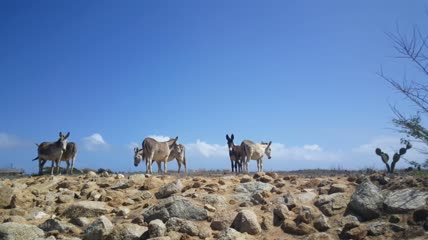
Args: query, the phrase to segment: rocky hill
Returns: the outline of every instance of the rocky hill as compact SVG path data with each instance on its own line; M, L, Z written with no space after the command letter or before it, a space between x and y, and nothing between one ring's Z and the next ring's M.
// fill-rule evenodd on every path
M128 239L326 239L428 239L428 177L421 177L377 174L353 176L310 177L272 173L249 175L185 176L154 176L142 174L125 175L103 173L98 175L90 171L87 175L73 176L45 176L2 179L0 183L0 239L109 239L113 240Z

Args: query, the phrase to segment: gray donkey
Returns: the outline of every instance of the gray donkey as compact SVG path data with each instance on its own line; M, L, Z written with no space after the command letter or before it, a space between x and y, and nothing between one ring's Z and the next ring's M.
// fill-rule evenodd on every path
M178 168L178 172L179 174L181 170L181 166L184 165L185 169L185 173L187 173L187 165L185 153L185 146L181 144L176 144L175 146L171 151L167 161L169 162L175 159L177 160ZM143 149L139 149L138 147L134 149L134 165L138 167L138 163L142 160L147 159L145 158ZM161 172L161 163L160 161L156 161L158 165L158 172ZM154 162L155 161L152 161L152 166Z
M136 149L134 160L134 165L137 167L141 160L146 160L146 172L152 173L152 160L160 163L163 162L164 164L164 173L167 173L167 167L168 159L172 150L177 145L177 141L178 137L174 138L176 139L171 139L165 142L159 142L152 138L145 138L143 141L141 150Z
M62 153L61 161L65 161L67 165L67 167L66 172L70 174L74 173L73 172L75 161L77 154L78 150L77 149L77 145L73 142L68 142L67 144L66 151ZM44 164L48 161L46 160L39 160L39 175L41 175L43 174L43 170ZM32 160L34 161L38 159L40 158L38 157ZM70 159L71 161L71 170L70 167ZM38 146L39 146L39 144L35 144Z
M67 144L67 140L70 134L69 132L64 136L61 131L59 134L59 139L55 142L42 142L42 143L38 145L38 156L34 159L32 160L36 160L39 159L39 168L44 167L40 164L44 163L43 164L48 160L52 160L51 176L52 174L53 176L54 164L56 164L57 168L57 172L60 173L59 164L61 160L63 154L66 150Z
M229 150L229 155L231 162L231 164L232 172L239 173L237 172L242 172L242 163L241 158L242 154L242 150L240 145L235 145L233 141L234 141L234 136L232 133L230 138L228 134L226 136L228 148Z

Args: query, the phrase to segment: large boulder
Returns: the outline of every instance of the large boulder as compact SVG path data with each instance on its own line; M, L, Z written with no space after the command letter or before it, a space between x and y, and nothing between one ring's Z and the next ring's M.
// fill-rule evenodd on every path
M84 240L104 239L111 233L113 229L113 225L111 221L105 216L102 216L98 218L90 225L88 227L85 231L83 237Z
M344 193L334 193L330 195L321 195L315 203L315 205L319 208L321 212L328 216L332 216L344 212L347 206L349 201Z
M157 193L155 195L157 199L161 199L170 197L172 195L178 193L180 193L182 188L183 188L183 185L180 180L179 180L172 182L165 185L161 187Z
M64 216L69 218L86 217L97 217L108 213L112 210L111 209L105 202L91 201L81 201L71 205L65 210L63 214Z
M165 222L171 217L175 217L188 220L206 220L208 217L208 212L204 208L194 205L190 200L180 197L171 197L159 202L159 204L155 205L143 210L142 214L146 222L149 222L156 219L160 219Z
M245 182L247 183L242 183L235 188L235 191L241 193L249 193L253 194L265 191L270 192L273 187L273 185L268 183L256 182Z
M233 228L242 233L248 233L252 235L255 235L261 233L261 227L258 221L256 214L251 210L242 210L242 211L238 213L233 222L231 226Z
M384 202L386 209L389 213L405 213L414 210L422 208L427 206L426 200L428 197L428 192L422 192L416 189L407 188L401 190L395 191L388 195Z
M15 223L13 222L6 222L8 223L4 223L0 224L0 239L5 240L27 239L33 239L37 238L44 237L44 231L39 228L33 225Z
M355 192L354 192L348 205L349 208L357 214L362 217L366 220L371 220L379 217L380 215L384 199L384 197L381 193L380 189L370 181L366 180L358 186Z

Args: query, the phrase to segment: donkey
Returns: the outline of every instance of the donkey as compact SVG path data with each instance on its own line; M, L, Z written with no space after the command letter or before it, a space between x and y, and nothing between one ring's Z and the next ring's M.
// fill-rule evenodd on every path
M40 167L42 167L41 163L43 162L43 164L48 160L52 160L51 176L52 174L53 176L54 164L56 164L57 168L57 172L60 173L59 164L62 158L63 153L66 151L67 144L67 140L70 134L69 132L64 136L61 131L59 134L59 139L55 142L42 142L42 143L38 145L38 156L34 159L32 160L36 160L39 159L39 170L40 172Z
M73 142L68 142L66 148L66 150L63 154L61 158L61 161L65 161L67 165L67 167L66 172L70 174L70 176L73 172L75 161L77 154L78 151L77 148L76 144ZM42 175L43 167L47 160L39 160L39 175ZM40 158L38 157L32 160L34 161L38 159ZM70 167L70 161L68 160L71 160L71 170ZM38 146L39 146L39 144L35 144ZM70 168L70 172L69 170Z
M233 172L237 172L235 173L242 172L242 166L241 157L242 153L241 146L238 145L234 145L234 136L232 133L230 138L228 135L228 133L226 136L228 148L229 150L229 155L231 162L232 173Z
M185 146L181 144L176 144L174 148L171 151L167 161L169 162L175 159L177 160L178 168L178 173L180 173L181 169L181 165L184 165L185 169L185 173L187 173L187 164L185 154ZM144 159L143 154L144 156L144 152L143 149L138 149L138 147L134 149L134 161L134 165L137 166L140 161ZM160 171L161 167L161 162L157 160L158 167L158 171ZM155 162L152 162L152 166L153 164ZM137 161L138 163L136 164L135 164Z
M241 161L242 161L246 172L249 173L249 164L250 160L257 160L258 173L259 172L263 172L263 157L265 153L270 160L271 158L271 149L270 147L272 142L266 143L255 143L249 140L244 140L241 144L242 151Z
M185 154L185 146L181 144L175 144L174 148L172 149L168 158L168 162L174 159L178 160L177 161L178 167L178 173L180 173L182 163L184 165L185 169L185 173L187 173L187 164ZM158 166L160 169L160 162L158 162Z
M135 149L134 164L137 167L141 160L146 160L146 173L152 173L152 162L153 160L159 163L164 162L164 173L167 173L167 165L169 156L172 150L177 144L178 137L174 138L176 139L171 139L165 142L159 142L152 138L145 138L142 143L142 150ZM159 173L162 170L159 168Z

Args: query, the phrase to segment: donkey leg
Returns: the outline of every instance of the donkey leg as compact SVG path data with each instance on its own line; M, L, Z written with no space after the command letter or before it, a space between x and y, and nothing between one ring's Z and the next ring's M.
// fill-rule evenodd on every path
M161 174L162 170L161 166L161 162L156 162L158 167L158 174Z
M168 159L166 157L164 160L164 174L168 173L167 172Z
M75 158L74 156L72 159L71 166L70 176L71 175L72 175L74 170Z
M55 160L52 160L51 174L52 177L54 175L54 171L53 173L54 169Z
M234 171L234 160L231 159L230 162L231 160L231 167L233 173Z
M70 166L70 160L66 160L67 167L66 170L66 174L70 173L69 172Z
M178 169L178 173L180 173L181 167L181 162L183 161L179 161L177 158Z

